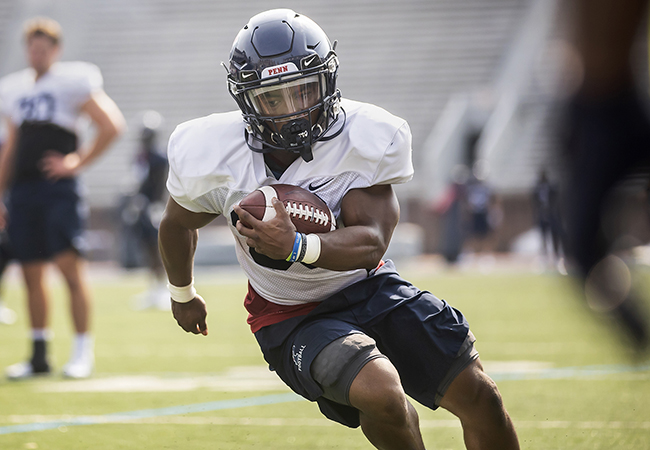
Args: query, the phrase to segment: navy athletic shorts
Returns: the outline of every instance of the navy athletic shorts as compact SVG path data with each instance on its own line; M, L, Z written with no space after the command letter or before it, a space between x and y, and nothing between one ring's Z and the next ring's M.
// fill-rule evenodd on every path
M64 250L74 249L82 254L83 244L82 235L87 214L79 194L78 182L74 179L64 179L59 181L37 180L26 181L15 184L11 190L8 203L8 211L9 215L8 232L15 258L22 262L48 260Z
M369 277L346 288L322 302L307 315L292 318L263 328L254 333L268 364L292 390L311 401L317 401L321 411L326 417L350 427L359 427L359 417L357 409L321 397L322 389L311 377L310 368L312 361L325 346L338 338L357 332L365 333L376 341L377 347L392 363L398 371L405 391L408 395L429 408L437 409L436 396L469 332L469 326L463 314L429 292L420 290L398 275L392 262L388 261Z

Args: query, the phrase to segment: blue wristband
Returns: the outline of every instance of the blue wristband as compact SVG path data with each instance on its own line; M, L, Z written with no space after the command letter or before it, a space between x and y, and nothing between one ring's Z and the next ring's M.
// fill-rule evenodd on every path
M297 261L301 248L302 234L297 232L296 233L296 234L292 251L288 258L285 260L288 262L293 262Z

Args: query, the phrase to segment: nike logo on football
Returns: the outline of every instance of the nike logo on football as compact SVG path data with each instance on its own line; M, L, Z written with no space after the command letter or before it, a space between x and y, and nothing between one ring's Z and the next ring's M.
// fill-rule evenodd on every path
M317 185L314 185L314 183L310 183L308 187L308 188L310 191L314 191L319 189L334 180L334 178L331 178Z

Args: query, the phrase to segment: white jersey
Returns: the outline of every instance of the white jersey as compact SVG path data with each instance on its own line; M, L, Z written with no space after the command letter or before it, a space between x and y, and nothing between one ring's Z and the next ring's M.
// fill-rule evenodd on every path
M252 254L243 237L237 231L231 218L233 207L247 195L259 187L279 183L296 185L316 193L325 201L335 216L339 216L342 199L349 190L377 185L403 183L411 179L413 174L411 158L411 132L405 121L376 106L344 99L341 104L347 115L346 123L340 135L329 141L315 143L313 150L314 159L307 164L302 158L296 159L277 180L265 165L263 155L250 150L243 139L245 126L240 111L216 114L186 122L178 126L170 138L168 152L170 170L167 186L172 198L180 205L190 211L200 213L225 214L230 228L235 237L238 260L256 292L266 299L277 304L290 305L321 301L347 286L367 276L367 270L334 271L298 263L264 261Z
M74 133L76 129L80 108L90 97L92 93L102 89L103 81L101 73L97 66L83 62L57 62L51 66L50 70L37 80L35 71L31 68L27 68L4 77L0 80L0 111L4 117L9 117L18 128L23 122L45 122L55 124Z

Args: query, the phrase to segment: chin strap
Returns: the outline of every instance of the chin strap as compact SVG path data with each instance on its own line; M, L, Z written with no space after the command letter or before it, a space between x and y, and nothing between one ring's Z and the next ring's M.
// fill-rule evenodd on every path
M300 154L305 162L309 162L313 160L312 144L311 140L324 142L332 139L340 135L345 125L347 119L347 115L343 107L337 106L337 114L335 118L325 130L321 124L321 120L310 129L311 123L308 119L302 118L298 118L284 125L281 129L279 133L270 133L269 127L258 127L261 133L267 136L268 141L253 131L253 126L248 124L244 132L246 143L251 150L258 153L267 153L276 150L284 150ZM341 121L341 113L344 115ZM332 134L324 136L328 132Z
M309 162L314 159L313 158L312 148L310 144L305 144L303 148L302 148L300 152L300 156L302 157L305 162Z
M301 156L307 163L313 159L311 140L310 121L303 118L298 118L286 124L281 128L280 133L276 134L280 144L289 150L293 148L298 149Z

